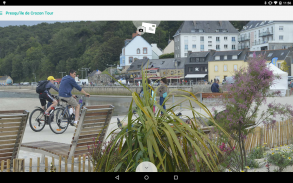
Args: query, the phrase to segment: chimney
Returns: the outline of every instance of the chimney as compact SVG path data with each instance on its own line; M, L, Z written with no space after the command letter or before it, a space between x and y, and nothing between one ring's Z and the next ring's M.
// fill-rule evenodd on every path
M138 35L139 35L137 32L136 33L132 33L132 38L133 38Z
M188 57L192 52L193 51L188 51Z

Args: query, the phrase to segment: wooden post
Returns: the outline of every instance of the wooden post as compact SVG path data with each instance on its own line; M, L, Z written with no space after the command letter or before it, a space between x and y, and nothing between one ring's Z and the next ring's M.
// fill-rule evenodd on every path
M1 163L1 172L5 171L4 170L4 160L2 160Z
M29 168L29 172L32 172L32 158L30 158Z
M83 172L85 172L85 154L83 154Z
M67 169L67 156L65 156L65 172L69 171Z
M88 172L91 172L91 162L89 156L88 157Z
M10 172L10 159L7 159L7 172Z
M54 157L52 157L52 169L54 172L55 162Z
M74 172L74 156L72 156L71 168L71 172Z
M16 172L24 172L24 159L16 159L17 163Z
M12 166L13 172L16 172L16 159L13 159L13 168Z
M45 172L48 172L48 159L49 158L45 157Z
M37 160L37 172L39 172L40 168L40 157L38 157Z
M59 156L59 172L61 172L61 156Z
M79 155L78 164L78 171L81 172L81 155Z

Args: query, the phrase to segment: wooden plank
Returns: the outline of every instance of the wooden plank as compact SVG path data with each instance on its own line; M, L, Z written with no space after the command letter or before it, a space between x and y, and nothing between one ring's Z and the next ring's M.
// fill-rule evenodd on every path
M95 116L106 115L109 113L107 112L97 112L93 113L90 113L86 114L86 117L91 116L91 117ZM113 111L109 112L112 113L112 112Z
M83 139L79 139L78 142L79 143L92 142L93 142L97 139L95 138L87 138Z
M12 152L10 153L0 153L0 158L7 157L7 158L12 156Z
M68 168L67 165L68 167L67 163L68 164L67 160L68 162L67 157L68 156L63 157L65 158L65 172L68 172Z
M81 135L80 134L79 139L91 138L95 138L96 140L97 136L98 135L94 134L92 135ZM101 135L105 135L105 133L101 133Z
M10 172L10 159L7 159L7 172Z
M6 120L4 119L11 118L15 118L24 117L28 114L1 114L0 117L0 118ZM1 113L1 110L0 112Z
M49 158L45 157L45 172L48 172L48 159Z
M24 110L8 110L4 111L0 111L0 114L11 113L18 113L22 114L26 111Z
M37 172L39 172L40 166L40 157L38 157L37 160Z
M103 108L99 109L92 109L87 111L87 114L91 113L104 112L108 112L110 110L114 110L111 108Z
M106 118L96 119L95 117L94 119L84 120L83 127L90 126L92 124L103 124L106 120Z
M1 163L1 172L5 171L4 170L4 160L2 160Z
M85 120L92 120L105 119L107 118L107 115L101 115L97 116L89 116L85 117Z
M29 168L29 172L32 172L32 158L30 158Z
M89 132L96 132L96 134L101 133L101 129L102 130L107 127L101 126L99 127L85 128L82 129L81 134Z
M78 162L78 169L80 173L81 171L81 158L80 154L78 160L79 164Z
M61 172L61 156L59 156L59 165L58 172Z
M4 119L0 119L0 127L6 127L1 125L10 125L8 124L17 125L18 123L18 126L21 122L22 118L14 118L16 119L12 118L6 118L8 119L2 118Z
M18 131L13 131L15 132L4 132L0 133L0 137L3 136L1 137L5 136L12 135L17 135L18 133Z
M10 143L9 144L1 145L0 144L0 149L13 148L15 146L15 142L14 144ZM17 144L18 144L18 143L17 142Z
M84 106L88 109L94 109L107 108L112 108L114 107L110 104L105 104L107 105L103 105L89 106Z
M71 158L71 172L74 172L74 154Z
M13 132L14 131L18 131L19 129L19 127L14 127L10 128L0 128L0 134L2 137L1 132L5 132L9 131Z
M88 131L84 132L82 131L80 134L81 136L86 135L95 135L93 134L97 135L102 132L101 130L103 129L99 130L101 131L90 131L86 132Z
M83 172L85 172L85 161L86 157L85 159L85 153L83 156Z
M10 140L11 139L16 140L17 136L18 135L14 135L12 136L6 136L0 137L0 141Z
M2 149L0 150L0 154L8 153L11 152L12 153L14 149L15 148L11 148L9 149Z
M88 157L88 172L91 172L91 164L90 157Z

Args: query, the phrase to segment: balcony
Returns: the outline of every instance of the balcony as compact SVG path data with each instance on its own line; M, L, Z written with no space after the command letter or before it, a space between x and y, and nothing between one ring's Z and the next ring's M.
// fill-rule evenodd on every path
M242 37L238 37L238 41L240 42L245 41L249 41L251 39L249 37L245 36L240 36Z
M238 50L241 50L246 48L250 48L250 46L246 45L238 45Z
M268 43L268 41L255 41L257 42L253 42L252 45L252 46L264 44Z
M266 31L268 32L263 32L259 34L259 38L260 37L270 36L273 35L273 32Z

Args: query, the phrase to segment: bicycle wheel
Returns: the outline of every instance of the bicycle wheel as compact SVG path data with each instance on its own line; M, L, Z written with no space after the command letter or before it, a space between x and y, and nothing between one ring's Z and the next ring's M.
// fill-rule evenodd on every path
M30 115L29 122L31 129L36 132L40 132L45 126L45 120L44 111L41 109L35 109Z
M49 122L50 129L56 134L61 134L65 132L68 126L69 122L69 118L68 114L65 109L66 108L57 108L50 117Z

